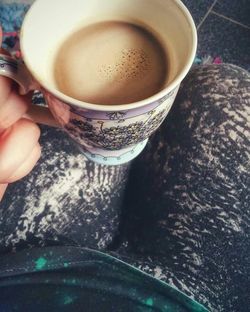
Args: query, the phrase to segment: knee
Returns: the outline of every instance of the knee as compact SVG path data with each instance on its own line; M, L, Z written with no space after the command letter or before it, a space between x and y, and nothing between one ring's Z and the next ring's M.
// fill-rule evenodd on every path
M224 118L235 118L235 121L246 118L249 114L250 94L250 74L245 70L234 65L226 64L220 65L208 65L196 67L192 70L184 81L180 90L179 97L179 102L182 102L180 106L183 110L189 101L191 101L195 107L200 108L200 111L204 114L206 110L215 109L215 111L221 115L224 114Z

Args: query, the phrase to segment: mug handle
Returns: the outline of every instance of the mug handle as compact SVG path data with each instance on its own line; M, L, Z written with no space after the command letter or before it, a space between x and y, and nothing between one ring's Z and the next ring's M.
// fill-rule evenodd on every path
M20 95L24 95L30 92L30 91L39 90L40 88L39 84L35 81L27 69L25 65L22 61L18 61L8 55L0 54L0 75L13 79L19 86L19 91ZM28 111L23 117L31 120L38 123L54 127L60 127L59 123L55 119L50 111L47 107L32 105Z

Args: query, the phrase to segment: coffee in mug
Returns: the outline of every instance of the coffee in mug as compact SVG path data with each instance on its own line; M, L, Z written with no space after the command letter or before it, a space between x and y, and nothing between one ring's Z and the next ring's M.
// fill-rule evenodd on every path
M54 62L54 78L58 89L63 93L73 98L86 102L97 104L115 105L116 104L128 104L145 99L157 93L165 88L168 80L168 69L170 65L168 58L167 48L164 45L159 35L143 26L128 22L114 20L91 24L81 28L67 37L60 46L56 54Z
M187 9L180 0L90 0L36 0L26 15L21 31L20 42L23 62L18 62L9 56L0 55L0 74L13 79L20 84L20 93L24 94L37 89L42 91L48 108L33 105L24 117L50 125L60 125L78 146L85 156L97 163L107 165L121 165L133 159L142 152L149 138L160 126L171 109L181 83L191 67L195 56L197 45L197 34L193 20Z

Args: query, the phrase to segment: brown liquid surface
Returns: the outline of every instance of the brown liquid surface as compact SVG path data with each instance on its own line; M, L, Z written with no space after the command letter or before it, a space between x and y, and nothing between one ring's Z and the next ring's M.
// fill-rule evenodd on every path
M168 65L166 52L157 37L142 27L130 23L114 21L115 22L103 22L90 25L79 30L66 39L60 48L56 56L54 64L54 75L56 84L59 90L70 97L83 101L95 104L125 104L134 102L145 99L155 94L164 88L167 80Z

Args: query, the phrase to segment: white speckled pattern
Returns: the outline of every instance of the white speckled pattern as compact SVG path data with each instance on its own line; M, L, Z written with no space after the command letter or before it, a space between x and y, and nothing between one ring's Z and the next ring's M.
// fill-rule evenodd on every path
M86 160L67 140L63 140L62 132L51 130L43 131L42 143L44 155L36 169L25 179L11 186L8 190L7 195L1 204L0 217L0 249L3 253L11 249L21 249L29 246L46 245L65 245L86 246L101 249L106 249L111 246L117 256L162 280L166 281L202 303L213 311L248 312L248 307L241 304L248 300L249 278L249 234L250 222L249 189L250 185L249 164L249 132L250 78L249 73L237 67L229 65L213 66L197 67L187 78L181 90L174 109L141 156L132 165L128 180L129 166L108 167L96 165ZM127 187L124 201L123 197L125 184ZM116 235L119 226L120 236ZM123 206L121 217L119 209Z

